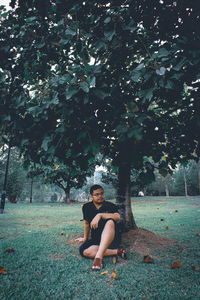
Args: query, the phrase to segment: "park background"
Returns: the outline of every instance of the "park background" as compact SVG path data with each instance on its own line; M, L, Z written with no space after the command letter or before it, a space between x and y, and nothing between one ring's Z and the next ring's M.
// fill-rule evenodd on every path
M200 132L199 82L200 78L200 1L146 0L80 1L46 0L42 2L37 0L12 0L6 8L0 5L0 186L2 190L1 201L1 257L0 268L1 290L5 299L43 299L48 298L81 299L199 299L199 256ZM95 182L103 185L107 198L118 205L123 231L123 242L128 250L129 258L126 263L106 260L104 274L91 273L91 262L80 258L74 238L81 235L83 230L81 208L82 204L89 200L89 187ZM145 262L146 255L152 256Z

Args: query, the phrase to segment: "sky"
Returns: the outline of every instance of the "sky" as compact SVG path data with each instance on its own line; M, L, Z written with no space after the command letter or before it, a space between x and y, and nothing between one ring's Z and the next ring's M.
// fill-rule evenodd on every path
M10 0L0 0L0 5L4 5L8 8L10 8L9 5Z

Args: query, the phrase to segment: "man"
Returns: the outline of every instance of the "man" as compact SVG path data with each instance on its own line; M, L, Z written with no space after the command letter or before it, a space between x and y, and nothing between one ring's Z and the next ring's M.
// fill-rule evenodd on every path
M112 256L117 255L126 260L126 253L123 248L119 248L120 240L120 234L118 228L117 223L120 219L120 216L118 212L117 206L111 202L105 201L103 188L99 185L93 185L90 190L90 194L93 202L86 203L83 207L84 229L84 237L76 240L83 242L79 249L81 256L89 258L94 258L92 269L95 270L99 270L103 268L102 261L104 256ZM91 239L88 238L91 231Z

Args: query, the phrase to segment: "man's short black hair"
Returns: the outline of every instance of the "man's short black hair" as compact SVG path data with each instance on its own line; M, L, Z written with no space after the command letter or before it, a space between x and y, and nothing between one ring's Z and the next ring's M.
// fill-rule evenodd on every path
M103 187L97 184L96 184L92 186L91 185L90 191L90 195L92 195L94 190L101 189L103 190Z

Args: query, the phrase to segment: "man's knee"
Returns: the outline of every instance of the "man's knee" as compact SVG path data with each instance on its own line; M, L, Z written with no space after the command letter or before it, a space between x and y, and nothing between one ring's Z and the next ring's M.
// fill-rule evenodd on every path
M106 223L106 225L112 227L113 228L115 228L115 221L113 219L109 219ZM109 225L107 225L107 224L108 224Z
M83 256L86 257L90 257L91 253L91 251L87 249L86 248L83 252Z
M98 248L97 246L93 246L89 248L88 248L83 251L83 256L84 256L88 258L94 258L97 252Z

